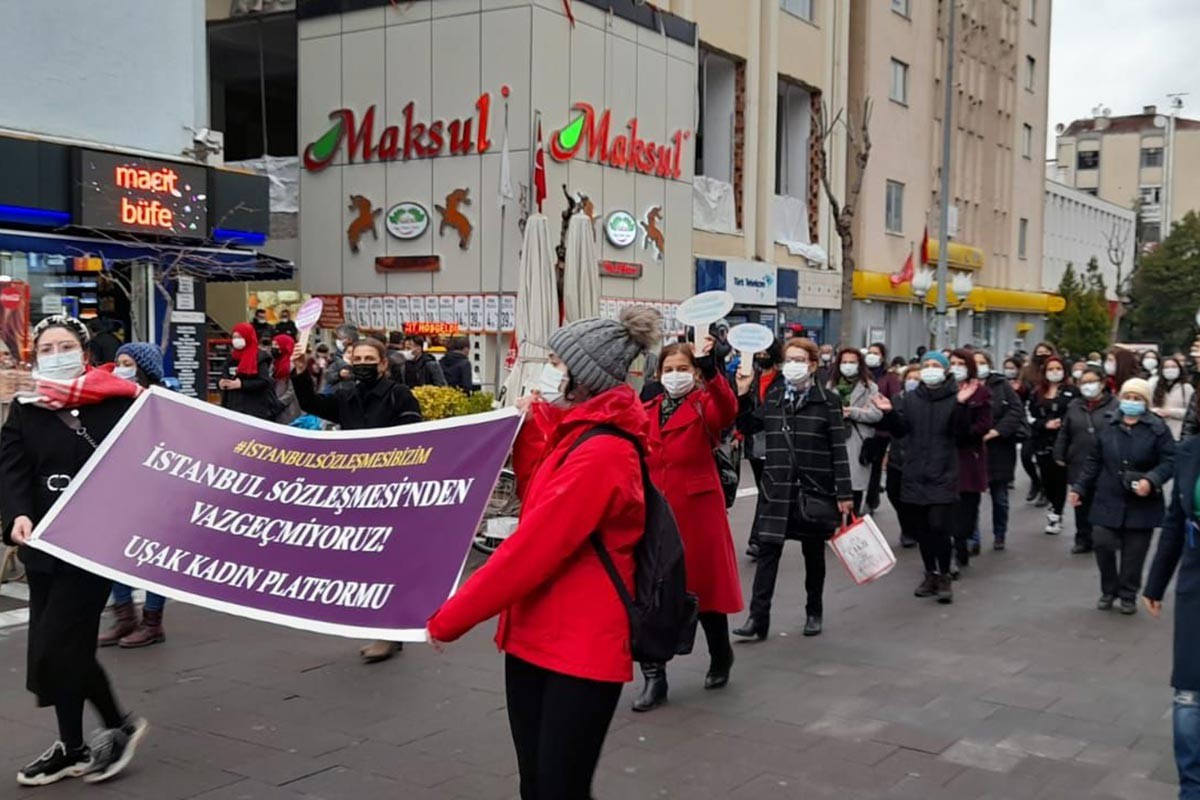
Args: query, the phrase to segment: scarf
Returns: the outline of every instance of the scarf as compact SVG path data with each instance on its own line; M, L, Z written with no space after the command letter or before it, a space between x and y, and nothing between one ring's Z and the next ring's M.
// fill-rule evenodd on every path
M850 398L854 390L855 386L854 382L849 381L842 376L838 381L836 388L839 395L840 395L843 407L850 405Z
M684 395L677 398L672 397L669 393L664 392L659 415L660 426L665 426L669 419L682 404L683 400L690 395Z
M135 382L116 377L109 371L101 369L88 369L80 376L70 381L59 381L42 378L36 379L35 388L32 392L18 393L17 398L19 402L50 410L72 409L90 405L95 405L112 398L137 398L144 390Z
M245 342L245 347L241 350L232 350L232 355L238 361L237 374L252 376L258 375L258 357L259 351L258 336L251 323L239 323L233 327L232 334L241 336Z
M290 336L285 334L281 334L274 337L273 342L280 350L280 354L274 364L274 375L277 380L287 380L291 372L291 363L296 344L294 339Z

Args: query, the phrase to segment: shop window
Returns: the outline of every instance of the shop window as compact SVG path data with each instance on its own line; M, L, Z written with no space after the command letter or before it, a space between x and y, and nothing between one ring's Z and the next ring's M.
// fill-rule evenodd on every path
M777 101L777 122L775 194L799 198L805 197L808 184L812 101L810 93L799 85L780 80Z
M885 228L888 233L903 233L903 210L904 184L896 181L888 180L886 184L885 219Z
M1143 168L1163 167L1163 147L1147 147L1140 150L1140 166Z
M814 13L813 0L780 0L780 7L786 12L810 22L814 21L813 11Z
M1098 150L1090 150L1086 151L1079 151L1076 156L1076 168L1079 170L1087 170L1098 169L1100 160L1100 154Z
M297 127L298 99L297 23L294 12L235 18L208 25L208 54L211 128L225 133L224 157L226 161L240 161L264 156L294 156L298 154Z
M1020 217L1018 229L1018 258L1025 259L1027 255L1028 219Z

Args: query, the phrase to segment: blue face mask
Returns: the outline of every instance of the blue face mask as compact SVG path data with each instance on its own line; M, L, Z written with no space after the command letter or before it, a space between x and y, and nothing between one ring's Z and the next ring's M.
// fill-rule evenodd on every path
M1144 401L1138 400L1129 400L1121 399L1119 405L1121 413L1126 416L1133 417L1138 417L1145 413L1146 405Z
M909 379L905 381L905 392L915 392L920 385L920 381L916 379Z

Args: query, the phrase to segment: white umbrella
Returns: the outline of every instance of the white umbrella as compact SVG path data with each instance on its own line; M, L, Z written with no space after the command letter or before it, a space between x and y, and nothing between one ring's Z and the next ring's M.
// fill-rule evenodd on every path
M504 405L511 406L517 398L525 395L539 376L548 356L547 343L551 334L558 328L558 305L554 267L555 256L550 241L548 218L544 215L535 213L527 221L521 255L519 287L517 294L515 314L515 335L518 339L518 354L517 361L504 384Z
M597 244L591 219L584 213L575 213L569 223L566 241L566 255L564 277L564 317L567 322L599 316L600 304L600 282Z

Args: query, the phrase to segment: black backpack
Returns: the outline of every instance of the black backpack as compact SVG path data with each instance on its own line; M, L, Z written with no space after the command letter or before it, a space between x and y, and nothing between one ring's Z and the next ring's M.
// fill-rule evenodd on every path
M610 435L625 439L636 448L641 466L646 509L644 533L635 550L635 597L630 595L598 533L593 531L590 541L612 582L629 615L631 650L634 661L664 663L675 656L689 654L693 648L698 618L698 598L687 591L683 544L674 516L665 498L652 483L642 446L637 438L614 426L600 425L585 432L571 446L563 460L577 447L594 436Z

